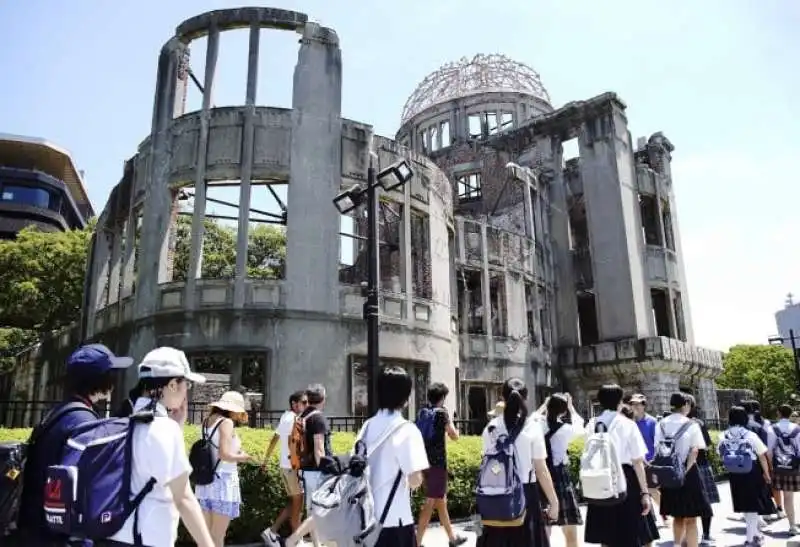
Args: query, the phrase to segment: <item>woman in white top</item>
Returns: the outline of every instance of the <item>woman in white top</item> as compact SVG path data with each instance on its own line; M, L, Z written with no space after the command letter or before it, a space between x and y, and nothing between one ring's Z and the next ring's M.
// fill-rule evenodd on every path
M526 512L524 525L503 527L484 526L482 534L478 541L479 547L549 547L545 521L540 500L540 489L536 486L538 482L547 499L546 517L552 521L557 519L559 514L559 503L546 462L547 452L541 428L537 421L529 418L526 403L528 389L520 378L511 378L505 382L502 388L502 396L505 402L503 414L492 419L483 431L483 453L494 447L496 439L503 434L516 435L515 448L518 474L524 485L526 500Z
M191 467L186 452L183 430L187 412L187 394L192 382L203 383L205 378L192 372L184 352L173 348L161 347L149 352L139 366L139 375L144 395L135 402L133 412L149 410L155 413L152 423L137 425L132 433L132 448L131 490L138 493L151 478L156 481L152 491L145 496L135 515L128 518L120 531L109 539L117 545L135 545L140 534L138 544L150 547L173 547L177 539L179 519L183 523L199 547L214 547L213 541L189 481Z
M732 406L729 412L729 428L725 431L717 448L725 464L726 456L734 452L743 445L753 461L752 470L748 473L729 473L729 481L733 508L733 512L744 514L746 526L746 547L763 545L763 539L759 530L759 515L770 515L776 512L771 493L769 468L766 460L767 448L757 434L747 429L749 417L745 409L740 406Z
M659 538L658 530L651 526L647 517L651 510L651 501L647 486L644 464L647 448L638 427L635 422L621 413L624 392L618 384L601 386L597 394L597 399L603 412L587 424L586 433L590 436L594 434L599 424L603 424L616 449L618 459L622 466L627 490L625 500L615 505L588 504L584 540L591 544L600 544L610 547L639 547L650 543Z
M711 516L712 510L705 492L697 463L698 452L707 448L699 425L688 417L691 407L691 400L686 394L677 392L672 394L670 401L672 413L656 425L654 444L657 458L660 449L667 450L671 439L674 444L674 451L679 461L683 462L685 474L683 484L678 488L661 487L661 503L660 510L663 515L674 517L672 525L675 544L683 542L689 547L697 547L699 543L697 517Z
M561 527L567 547L576 547L578 543L577 527L583 524L575 488L569 470L569 462L568 447L573 440L584 435L584 420L573 407L571 395L556 393L546 399L545 403L538 409L537 414L543 418L542 422L545 442L548 451L547 458L548 467L559 502L559 517L550 525Z
M214 480L211 484L195 486L195 492L216 546L223 547L227 530L231 520L239 517L241 505L240 483L237 464L251 460L251 457L242 451L240 439L234 430L237 423L246 423L247 417L244 398L240 392L230 391L223 394L219 401L210 404L210 413L203 424L203 432L206 438L210 440L213 460L216 464Z

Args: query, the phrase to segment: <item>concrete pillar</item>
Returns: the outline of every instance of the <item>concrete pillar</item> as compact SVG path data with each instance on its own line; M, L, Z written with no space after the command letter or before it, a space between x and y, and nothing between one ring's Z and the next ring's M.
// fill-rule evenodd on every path
M341 190L341 53L335 32L315 24L308 24L304 30L294 75L290 179L288 190L287 258L286 263L287 309L339 314L339 285L338 278L339 256L339 214L331 201Z
M645 249L639 218L639 201L634 169L633 154L623 105L613 98L607 99L601 111L584 120L579 140L580 165L587 215L600 340L609 340L625 338L644 338L652 335L652 313L648 306L649 287L645 278Z
M90 302L90 306L93 311L97 311L103 308L107 303L107 288L109 281L111 249L112 243L112 239L110 234L99 221L95 232L96 244L93 260L93 272L92 274L93 282L91 286L92 293Z
M247 275L247 266L249 235L249 219L251 199L251 184L254 142L254 129L255 103L257 90L260 29L258 21L251 22L248 56L248 71L241 159L239 213L237 236L236 261L236 269L234 287L234 308L243 308L245 303L245 283Z
M120 301L120 289L123 245L123 227L117 224L113 226L111 247L109 277L108 298L108 304Z
M488 256L488 245L487 226L485 222L481 222L480 225L482 256L481 284L482 304L484 312L483 316L484 328L487 339L488 358L492 360L494 351L494 344L492 338L494 334L493 330L490 291L490 282Z
M209 30L207 45L203 97L199 131L197 160L195 172L194 207L192 219L190 255L185 288L184 307L188 310L194 309L195 305L196 280L201 277L202 265L204 231L206 200L206 180L205 176L207 159L210 118L210 112L219 47L219 38L220 32L216 24L212 24Z
M554 312L558 324L551 323L551 330L556 327L556 346L576 347L579 342L577 303L574 274L572 266L572 255L569 245L569 216L565 184L562 171L563 155L563 147L561 141L554 137L551 141L543 140L541 145L552 150L551 164L553 171L553 180L549 183L550 205L550 226L551 240L554 246L553 253L555 260L555 277L559 289L554 303L556 308ZM538 307L542 305L541 301L537 303ZM543 329L542 336L546 334Z
M411 257L412 242L411 235L411 185L410 183L403 186L404 200L402 211L400 242L401 254L402 281L405 293L405 318L410 323L414 323L413 302L413 273Z

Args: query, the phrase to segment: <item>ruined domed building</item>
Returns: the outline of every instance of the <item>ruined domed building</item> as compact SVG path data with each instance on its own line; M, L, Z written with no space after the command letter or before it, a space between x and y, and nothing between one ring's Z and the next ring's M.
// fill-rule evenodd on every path
M427 383L440 380L453 388L448 403L463 418L482 420L498 398L501 382L511 376L524 376L538 401L553 389L569 390L584 410L591 408L594 390L604 382L618 382L630 391L646 393L655 409L664 408L672 390L692 390L710 418L717 418L714 379L721 371L721 354L694 346L670 165L673 144L660 132L632 143L623 101L612 92L556 108L535 70L500 55L479 55L444 66L424 79L406 102L394 140L374 135L370 124L341 117L342 63L337 34L299 13L267 8L242 8L205 13L181 23L160 52L151 134L145 136L100 215L93 245L82 336L138 358L158 344L184 348L196 368L225 384L245 387L263 409L282 409L292 391L317 381L328 387L330 415L364 414L366 401L366 339L360 283L366 279L363 208L343 218L331 202L345 187L364 181L372 148L379 169L406 158L415 175L400 192L385 192L380 199L381 360L408 368L415 385L409 413L424 405ZM255 103L258 75L259 37L263 31L294 31L301 36L290 110ZM246 93L240 106L214 108L212 97L221 33L250 28ZM192 44L203 36L207 43L203 74L192 72ZM203 92L201 108L185 112L187 87L195 85ZM55 378L63 358L51 353L38 377ZM265 251L265 242L285 234L285 254ZM564 158L564 143L576 139L578 158ZM59 351L66 352L79 337L63 338ZM225 203L236 212L220 214Z

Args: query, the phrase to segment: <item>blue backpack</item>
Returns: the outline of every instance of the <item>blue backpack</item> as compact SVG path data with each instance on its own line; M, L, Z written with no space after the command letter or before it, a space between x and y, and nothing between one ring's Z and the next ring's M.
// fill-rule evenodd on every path
M753 468L753 457L755 453L751 443L745 439L745 432L734 437L728 433L719 444L719 451L723 466L731 474L749 474Z
M97 540L108 538L119 531L130 516L135 514L144 497L151 492L156 482L156 478L151 478L142 490L134 495L131 491L132 459L132 435L136 425L151 423L155 417L153 412L143 411L126 418L103 419L78 426L67 441L61 459L61 464L48 467L45 487L44 508L48 528L54 532L76 538ZM141 534L138 528L138 518L134 517L134 545L142 546Z
M655 455L647 469L648 475L648 482L654 486L669 489L676 489L683 486L686 472L685 463L676 450L678 441L695 422L688 421L680 426L675 435L671 436L666 435L665 426L663 420L659 425L661 432L661 437L659 443L655 448Z
M424 441L428 441L433 440L435 433L436 414L437 410L429 405L420 410L416 420L415 424L421 433Z
M509 435L504 433L497 436L494 447L490 449L483 455L478 474L476 492L477 512L481 519L481 523L486 526L505 527L523 525L526 514L526 499L523 484L518 474L515 443L519 430Z

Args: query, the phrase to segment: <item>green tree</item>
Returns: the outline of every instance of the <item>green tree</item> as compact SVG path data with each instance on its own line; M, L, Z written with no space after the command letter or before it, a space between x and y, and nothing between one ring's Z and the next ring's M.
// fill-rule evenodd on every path
M797 393L798 383L792 351L781 346L765 345L738 345L732 347L724 357L724 371L717 380L717 385L722 388L737 389L751 389L755 394L755 398L760 401L765 416L772 416L779 405L790 401L791 396Z

